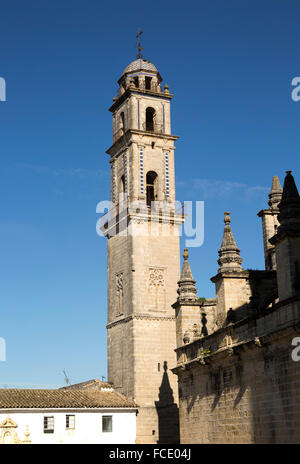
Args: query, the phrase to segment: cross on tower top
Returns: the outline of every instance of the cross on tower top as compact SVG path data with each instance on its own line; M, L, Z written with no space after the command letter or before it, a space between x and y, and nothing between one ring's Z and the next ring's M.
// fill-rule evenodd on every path
M137 58L140 59L142 58L142 50L144 50L144 49L141 45L141 36L143 32L139 27L138 32L138 33L136 37L138 38L138 47L137 45L138 51Z

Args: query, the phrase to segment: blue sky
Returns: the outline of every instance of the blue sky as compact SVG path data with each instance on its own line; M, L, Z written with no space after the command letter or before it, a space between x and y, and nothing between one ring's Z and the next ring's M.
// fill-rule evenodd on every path
M286 170L292 169L300 186L299 143L300 103L291 100L291 80L299 75L300 3L296 0L228 0L144 2L103 2L92 0L15 1L1 3L0 56L0 74L7 82L7 102L0 102L1 166L0 266L1 312L0 336L7 340L7 362L0 362L0 386L57 387L65 382L61 371L65 368L73 383L106 375L106 241L96 235L96 204L109 196L109 165L106 150L112 143L111 116L107 110L117 89L117 81L124 67L135 58L136 33L139 26L143 29L144 56L155 64L175 97L172 104L172 132L179 136L176 152L177 199L182 200L205 200L205 239L203 247L191 249L190 260L200 296L214 297L214 289L209 279L217 270L217 258L223 230L223 211L232 212L232 226L246 268L263 268L263 250L260 219L255 214L267 205L267 196L273 175L278 175L282 181Z

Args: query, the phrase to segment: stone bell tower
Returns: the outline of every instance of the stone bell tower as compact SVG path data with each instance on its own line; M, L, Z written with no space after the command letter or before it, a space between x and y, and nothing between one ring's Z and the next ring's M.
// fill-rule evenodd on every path
M111 199L113 206L103 223L103 229L108 240L108 380L113 383L115 389L134 399L139 406L137 421L137 443L176 443L179 439L177 396L177 379L170 369L176 365L175 349L176 345L175 313L171 306L176 299L180 268L179 253L179 228L183 220L175 205L174 144L177 137L171 134L170 104L172 97L166 84L162 90L162 79L157 69L151 62L139 57L125 68L119 81L119 90L110 109L113 120L113 145L106 151L110 155L111 177Z

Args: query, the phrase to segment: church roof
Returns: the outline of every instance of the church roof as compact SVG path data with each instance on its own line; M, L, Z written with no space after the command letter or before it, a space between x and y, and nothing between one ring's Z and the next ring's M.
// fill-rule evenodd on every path
M90 390L112 389L113 389L113 385L107 382L100 381L99 379L90 379L92 380L85 381L80 383L68 385L60 388L61 389L72 390L70 389Z
M0 389L0 409L38 408L86 408L138 408L134 402L123 395L115 391L88 390L66 389L48 390L50 389Z
M130 63L124 70L122 74L122 75L138 71L146 71L158 73L158 71L154 64L147 60L140 58Z

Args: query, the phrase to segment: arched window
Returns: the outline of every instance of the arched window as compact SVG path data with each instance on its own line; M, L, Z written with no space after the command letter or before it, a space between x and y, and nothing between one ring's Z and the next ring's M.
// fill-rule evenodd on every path
M151 82L152 78L148 76L146 76L145 79L145 89L147 90L151 90Z
M146 176L146 196L147 206L151 207L151 202L156 200L157 196L156 188L157 178L157 174L153 171L149 171Z
M119 186L119 200L122 201L123 201L125 194L125 177L123 174L120 179Z
M121 112L120 114L119 127L120 131L120 135L123 135L125 131L125 117L124 112Z
M149 106L146 110L146 130L149 131L154 131L155 123L155 112L154 108L150 107Z

